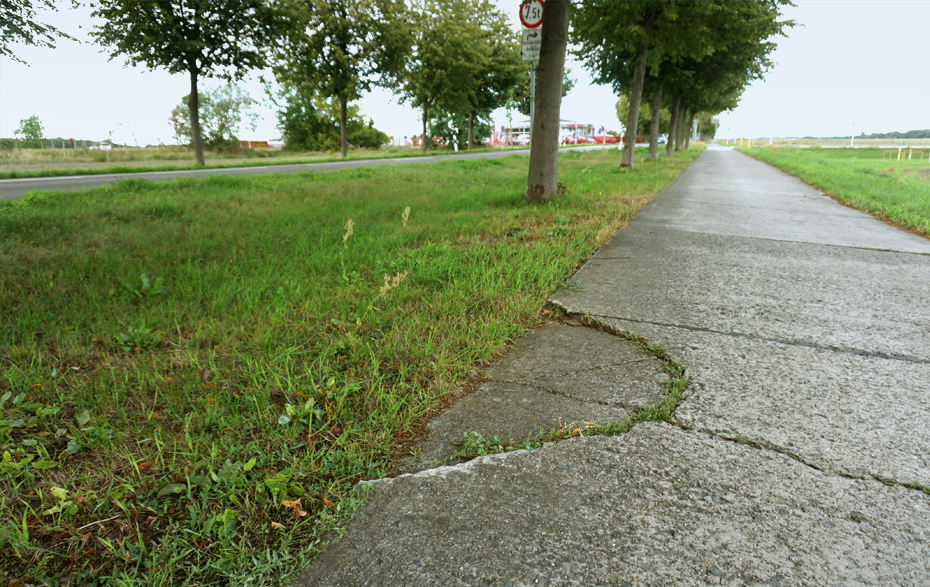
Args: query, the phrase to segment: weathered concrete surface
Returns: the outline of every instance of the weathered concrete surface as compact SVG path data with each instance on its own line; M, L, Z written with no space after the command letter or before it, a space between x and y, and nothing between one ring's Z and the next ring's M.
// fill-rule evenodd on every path
M633 343L593 328L552 322L520 339L508 355L486 373L487 380L472 394L462 399L451 409L429 423L430 436L422 445L416 461L404 467L404 472L414 472L445 463L453 455L466 432L477 432L487 439L497 437L506 442L518 443L573 423L588 422L612 423L628 421L630 411L660 402L665 397L668 378L658 360Z
M623 436L576 439L376 483L377 492L339 540L302 574L294 585L706 585L914 585L930 583L930 495L913 488L886 485L882 480L930 486L930 243L841 206L797 180L733 151L708 150L571 280L579 285L554 294L553 302L664 346L686 369L693 383L674 417L678 425L640 424ZM565 357L564 346L551 346L552 361Z
M686 402L676 411L676 423L776 445L819 467L846 473L930 485L930 241L892 228L868 216L837 204L798 180L736 152L708 151L572 278L583 285L580 291L560 290L552 300L573 312L586 312L621 329L633 331L667 348L686 365L693 384Z
M661 424L648 423L618 437L592 437L551 444L538 450L485 457L460 466L436 469L375 484L375 493L345 534L299 577L294 585L488 586L699 585L924 585L930 573L930 496L908 489L821 473L776 452L761 450Z

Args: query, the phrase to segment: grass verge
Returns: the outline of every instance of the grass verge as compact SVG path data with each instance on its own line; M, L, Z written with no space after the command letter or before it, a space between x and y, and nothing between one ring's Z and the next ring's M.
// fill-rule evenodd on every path
M36 193L0 204L0 378L0 577L54 585L277 585L307 563L322 532L341 524L358 503L348 492L357 481L389 475L411 440L411 428L476 366L498 355L538 317L548 295L587 257L698 154L697 149L621 172L618 150L562 153L559 176L567 191L554 203L533 207L524 202L526 157L295 174L210 178L159 183L133 179L78 194Z
M334 162L352 160L402 158L456 154L452 149L432 150L426 153L409 147L389 147L381 149L351 149L346 158L329 153L317 152L299 153L275 150L255 149L244 152L221 153L207 152L205 167L194 164L192 150L173 147L136 149L126 151L36 150L0 151L0 179L139 173L145 172L254 167ZM476 149L468 152L499 151L495 149ZM525 149L526 147L508 147L508 149Z
M924 236L930 236L930 149L925 149L920 155L914 154L912 160L896 160L898 150L860 149L777 148L738 149L757 159L773 165L823 191L835 199L891 223L913 231ZM905 157L909 150L903 149Z

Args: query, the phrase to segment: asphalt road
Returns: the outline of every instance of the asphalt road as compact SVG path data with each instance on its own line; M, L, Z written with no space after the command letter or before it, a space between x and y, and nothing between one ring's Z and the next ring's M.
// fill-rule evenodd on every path
M573 316L588 315L604 325L631 332L666 348L692 382L670 423L642 423L623 435L578 438L404 475L360 487L372 493L345 533L291 584L295 586L416 585L523 587L577 585L920 585L930 583L930 398L930 242L840 205L800 181L737 152L709 148L551 298ZM571 411L621 418L655 393L655 365L594 329L561 324L534 332L488 374L491 381L447 413L433 435L448 429L520 430L519 421L550 422Z
M168 181L180 178L194 178L212 175L250 175L270 173L317 172L325 172L362 167L372 167L384 165L420 163L467 159L507 157L513 155L529 155L529 149L493 151L415 157L338 161L334 162L212 169L201 169L177 171L161 171L113 174L15 179L0 179L0 199L10 199L20 197L33 190L46 190L77 191L134 178L155 181ZM565 150L585 150L603 148L603 146L588 146L584 147L570 147Z

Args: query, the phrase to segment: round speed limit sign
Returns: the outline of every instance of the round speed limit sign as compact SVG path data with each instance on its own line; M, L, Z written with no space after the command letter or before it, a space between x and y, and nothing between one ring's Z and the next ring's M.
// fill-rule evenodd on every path
M523 25L527 28L537 28L542 24L544 0L533 0L525 4L522 4L520 8L520 19Z

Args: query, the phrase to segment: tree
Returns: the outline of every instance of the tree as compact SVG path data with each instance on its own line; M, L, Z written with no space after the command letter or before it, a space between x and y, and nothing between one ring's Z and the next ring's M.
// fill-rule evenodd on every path
M456 144L460 150L469 148L469 143L475 144L490 136L492 132L491 112L482 112L471 117L461 114L450 113L441 109L434 109L429 130L432 137L441 137L448 144Z
M530 202L541 203L555 198L558 193L558 155L560 124L560 111L565 55L567 44L571 5L569 0L550 0L544 5L539 65L537 71L537 89L532 134L532 143L525 196Z
M53 0L0 0L0 57L8 57L21 63L26 63L13 54L10 45L18 43L42 47L55 48L55 40L56 36L72 40L74 38L50 25L40 23L35 20L37 6L43 6L48 9L57 10Z
M277 30L284 26L284 15L276 3L260 0L154 0L143 2L136 0L99 0L92 15L104 19L104 24L95 27L91 34L100 43L111 47L111 59L119 55L125 56L129 65L144 64L148 69L165 68L171 73L187 72L190 80L189 109L192 143L197 164L204 164L198 85L200 77L217 77L230 81L241 79L251 69L261 68L267 64L268 47L276 39Z
M288 30L286 43L279 53L279 60L274 73L278 81L306 88L325 97L335 97L340 103L340 137L342 157L346 157L348 148L347 109L348 103L361 97L361 92L370 90L373 85L389 83L401 68L409 48L410 34L404 16L407 10L401 0L295 0L295 23Z
M640 108L638 124L638 128L643 129L650 125L653 120L653 105L647 102L643 102ZM629 115L629 98L627 94L622 94L615 105L618 120L627 120ZM670 120L670 113L668 109L660 107L659 111L660 117L660 134L667 133Z
M197 98L201 111L201 122L204 144L207 148L221 150L239 147L238 130L244 122L254 130L259 116L251 111L255 102L246 91L231 83L203 93ZM190 144L192 138L190 131L189 96L185 96L182 102L173 109L169 121L173 128L175 136L179 143Z
M14 133L14 135L24 137L20 144L24 148L40 148L42 139L44 134L44 129L40 119L36 114L30 117L19 121L19 128Z
M487 0L470 1L475 16L461 23L477 49L477 56L457 69L466 90L464 101L467 110L468 128L467 148L474 146L474 125L476 117L489 116L492 111L507 104L510 100L522 76L523 67L520 55L520 37L512 31L507 17Z
M658 98L672 104L672 135L683 136L677 130L685 127L685 119L695 112L730 106L748 82L767 69L766 55L775 47L768 39L794 23L779 20L779 5L790 4L790 0L746 0L739 2L716 0L694 2L682 0L636 1L619 3L606 0L593 0L583 4L574 23L579 43L578 54L595 75L595 81L613 84L617 92L629 91L630 101L628 135L634 135L639 121L638 109L647 78L654 92L661 91L667 98ZM625 145L623 166L633 166L633 144L631 138ZM653 139L649 152L658 153Z
M410 56L394 87L402 99L422 111L423 136L428 136L430 118L434 110L452 116L463 116L472 121L486 115L509 101L520 77L521 69L516 35L508 29L506 17L488 0L420 0L412 3L410 19L413 32ZM423 140L423 151L430 147L431 140Z
M341 126L342 106L337 98L326 99L314 93L311 89L284 85L277 98L283 100L284 104L278 104L280 109L277 114L279 127L282 131L286 150L333 151L340 150L342 145L342 135ZM348 143L365 148L378 148L389 140L389 136L375 128L372 120L365 121L359 112L359 106L349 103L346 109L346 135Z

